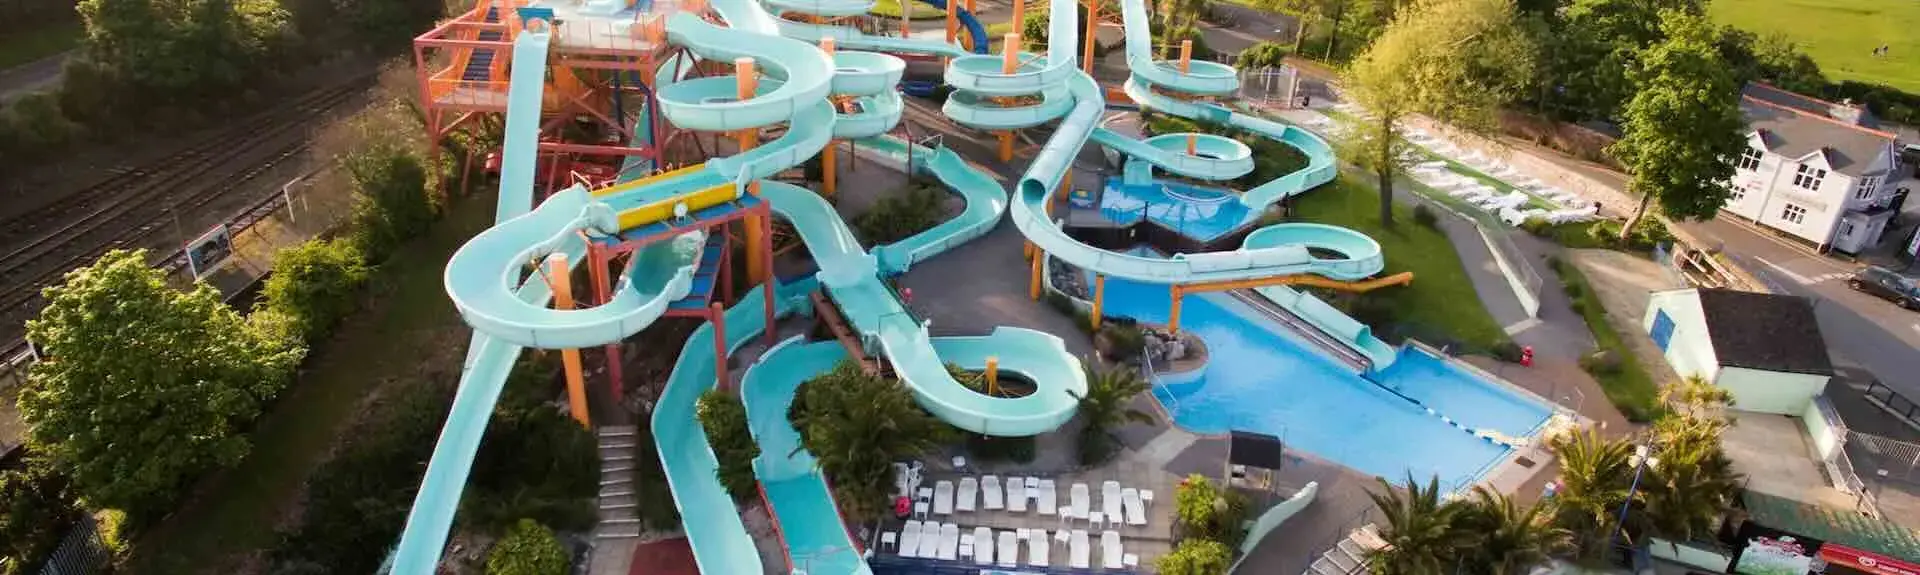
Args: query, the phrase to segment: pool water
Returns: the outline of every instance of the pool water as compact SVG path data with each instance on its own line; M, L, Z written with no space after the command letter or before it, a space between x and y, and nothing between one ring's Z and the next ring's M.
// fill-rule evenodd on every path
M1238 193L1227 189L1199 186L1173 181L1156 180L1150 185L1125 185L1121 178L1108 178L1098 206L1102 215L1115 222L1130 223L1144 218L1202 242L1209 242L1226 235L1255 219L1257 215L1238 200Z
M1236 429L1273 434L1290 446L1399 484L1410 474L1419 481L1438 476L1442 485L1452 489L1473 482L1510 450L1455 427L1384 388L1394 388L1473 428L1491 428L1512 436L1530 435L1551 414L1549 408L1479 379L1421 351L1406 348L1396 362L1371 382L1229 294L1210 293L1184 297L1181 328L1199 334L1211 353L1207 366L1197 374L1169 374L1156 379L1154 392L1180 426L1199 433L1222 433ZM1170 301L1167 287L1110 279L1106 283L1106 313L1164 324Z

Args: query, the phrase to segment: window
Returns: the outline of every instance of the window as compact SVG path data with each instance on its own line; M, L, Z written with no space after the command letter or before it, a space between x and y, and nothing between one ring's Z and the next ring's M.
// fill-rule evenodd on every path
M1728 201L1731 203L1736 203L1742 200L1746 194L1746 190L1742 187L1734 186L1729 188L1729 192Z
M1664 310L1659 310L1650 329L1650 337L1662 351L1667 351L1676 327L1674 322Z
M1785 205L1781 218L1786 221L1797 224L1803 223L1804 218L1806 214L1806 208L1797 205L1789 203Z
M1812 191L1818 191L1822 181L1827 173L1826 170L1818 169L1804 164L1799 166L1793 182L1795 186Z
M1853 221L1843 221L1839 230L1838 236L1844 238L1851 237L1851 236L1855 228Z
M1737 163L1737 167L1742 170L1752 171L1757 170L1760 165L1762 153L1759 149L1748 147L1743 152Z
M1873 198L1877 187L1878 182L1878 178L1862 178L1854 196L1857 200L1869 200Z

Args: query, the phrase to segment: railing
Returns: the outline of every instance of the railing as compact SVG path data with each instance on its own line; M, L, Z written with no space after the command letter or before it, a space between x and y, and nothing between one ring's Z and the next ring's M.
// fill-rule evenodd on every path
M1865 394L1869 401L1876 404L1883 409L1903 419L1911 425L1920 425L1920 405L1907 398L1876 380L1870 382Z
M106 565L110 555L99 535L96 522L92 517L83 515L68 531L57 548L46 560L39 572L42 575L73 575L100 572Z

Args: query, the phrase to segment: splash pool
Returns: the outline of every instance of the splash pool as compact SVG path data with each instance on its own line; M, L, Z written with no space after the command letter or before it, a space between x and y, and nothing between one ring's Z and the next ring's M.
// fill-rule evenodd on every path
M1105 218L1120 223L1130 223L1143 218L1202 242L1209 242L1226 235L1255 219L1257 215L1239 201L1237 192L1227 189L1199 186L1173 181L1155 180L1151 185L1126 185L1118 178L1107 178L1098 207Z
M1211 353L1207 365L1200 371L1156 377L1154 393L1180 426L1198 433L1223 433L1235 428L1277 435L1292 447L1398 483L1410 473L1420 481L1435 475L1449 489L1473 482L1510 450L1455 427L1392 392L1390 388L1424 403L1471 428L1489 428L1511 436L1531 435L1551 414L1549 407L1474 376L1418 350L1405 348L1394 365L1368 380L1230 294L1210 293L1186 296L1183 301L1182 328L1200 335ZM1164 324L1170 301L1167 287L1110 279L1106 283L1106 313Z

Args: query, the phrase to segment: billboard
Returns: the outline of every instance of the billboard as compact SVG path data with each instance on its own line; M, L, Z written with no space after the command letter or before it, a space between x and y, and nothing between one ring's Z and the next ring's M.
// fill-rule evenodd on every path
M198 280L218 269L227 262L232 254L232 237L228 225L222 224L211 229L187 244L183 248L187 257L188 265L194 279Z

